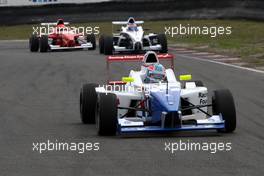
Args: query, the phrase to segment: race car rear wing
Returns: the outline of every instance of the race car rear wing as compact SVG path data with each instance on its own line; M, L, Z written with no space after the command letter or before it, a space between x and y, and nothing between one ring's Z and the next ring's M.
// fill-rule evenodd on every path
M125 25L129 22L125 21L112 21L112 24L115 25ZM135 24L144 24L144 21L135 21Z
M48 26L46 25L52 26L56 26L58 24L56 23L41 23L41 26ZM64 22L64 25L69 25L71 23L67 22Z
M139 62L143 61L144 55L145 54L138 54L136 55L115 55L107 56L106 59L106 68L108 77L107 80L108 84L114 84L112 83L119 84L117 83L123 84L119 81L110 81L110 64L114 62ZM159 61L166 60L170 62L170 68L174 70L174 55L172 54L163 54L159 53L160 54L157 54Z

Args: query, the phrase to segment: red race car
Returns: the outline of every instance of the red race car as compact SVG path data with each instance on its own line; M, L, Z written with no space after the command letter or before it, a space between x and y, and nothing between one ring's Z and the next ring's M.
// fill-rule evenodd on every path
M88 50L95 50L96 48L96 39L94 34L89 34L85 36L84 34L80 33L77 32L76 28L70 27L65 25L69 25L69 22L65 22L61 19L60 19L55 23L41 23L41 26L47 26L40 29L44 29L48 31L48 34L42 34L38 35L34 34L30 37L29 42L29 47L31 52L38 52L36 51L45 52L54 50L75 49L81 49L88 48Z

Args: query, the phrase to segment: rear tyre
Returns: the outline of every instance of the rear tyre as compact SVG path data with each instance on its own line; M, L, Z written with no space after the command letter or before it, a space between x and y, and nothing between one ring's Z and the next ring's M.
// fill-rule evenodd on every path
M88 35L87 36L87 42L92 44L92 48L88 48L88 50L95 50L96 48L96 38L94 34L90 34Z
M158 34L157 36L159 44L161 45L161 48L160 53L167 53L168 49L167 44L167 39L165 34Z
M102 35L101 37L100 35L99 42L99 50L100 54L104 54L104 35Z
M37 35L32 35L29 40L29 47L31 52L37 52L39 49L39 39Z
M48 36L46 35L44 35L40 37L39 44L40 48L40 52L47 52L49 48L48 40Z
M99 96L98 102L97 113L96 121L98 133L100 135L114 135L116 134L117 126L117 98L115 94L111 94L100 93Z
M225 121L225 129L221 130L218 130L218 132L224 132L229 133L233 132L236 128L236 113L235 106L234 102L233 97L230 91L226 89L222 89L224 90L215 90L212 99L212 110L214 115L218 115L221 113L222 116Z
M90 83L91 84L86 84L81 88L80 97L80 111L82 123L87 124L94 124L95 122L95 114L97 99L97 94L95 90L96 87L98 87L98 84L94 84Z
M104 41L104 54L107 55L112 55L113 53L113 38L109 36L105 36L104 39L103 43Z

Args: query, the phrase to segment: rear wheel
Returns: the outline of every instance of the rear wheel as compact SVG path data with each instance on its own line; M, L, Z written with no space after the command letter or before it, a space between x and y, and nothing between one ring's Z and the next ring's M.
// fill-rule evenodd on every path
M165 34L158 34L157 36L159 44L161 45L161 48L160 53L167 53L168 49L167 44L167 39Z
M84 124L94 124L95 122L95 112L97 100L97 94L95 90L96 87L98 87L98 84L89 83L91 84L86 84L81 88L80 97L80 109L81 119Z
M100 54L104 54L104 35L102 35L101 37L100 35L99 42L99 50Z
M226 89L222 89L224 90L218 90L214 91L214 94L212 98L212 106L213 114L215 115L219 115L220 113L225 121L225 129L221 130L217 130L220 132L225 132L229 133L234 131L236 127L236 113L235 106L234 102L233 97L230 91Z
M90 34L88 35L87 36L87 42L92 44L92 48L87 48L90 50L95 50L96 48L96 38L94 34Z
M40 52L47 52L49 48L48 40L48 36L47 35L43 35L42 37L41 35L39 42L40 48Z
M115 94L107 93L109 94L101 93L99 96L98 102L97 113L96 121L98 133L100 135L114 135L116 134L117 126L117 98Z
M29 40L29 47L31 52L37 52L39 49L39 39L37 35L32 35Z
M109 36L105 36L104 39L103 43L104 41L104 54L107 55L112 55L113 53L113 38Z

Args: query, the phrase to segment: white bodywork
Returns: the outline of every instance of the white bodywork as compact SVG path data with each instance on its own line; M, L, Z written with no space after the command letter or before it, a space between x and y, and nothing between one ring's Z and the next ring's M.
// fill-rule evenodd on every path
M136 31L132 31L128 29L127 22L125 21L115 21L111 23L115 25L123 25L121 28L120 33L113 33L113 37L117 39L118 37L118 42L126 38L123 36L129 36L133 43L133 48L127 48L123 46L114 45L114 50L117 52L128 51L134 51L135 49L135 45L136 43L140 43L143 51L158 51L162 49L162 46L159 44L154 44L154 45L150 42L150 38L152 37L156 37L157 35L158 34L150 33L147 35L145 35L144 31L142 26L137 26L137 30ZM149 41L149 46L143 46L143 39L146 39L146 41ZM142 24L145 22L143 21L135 21L135 24Z

